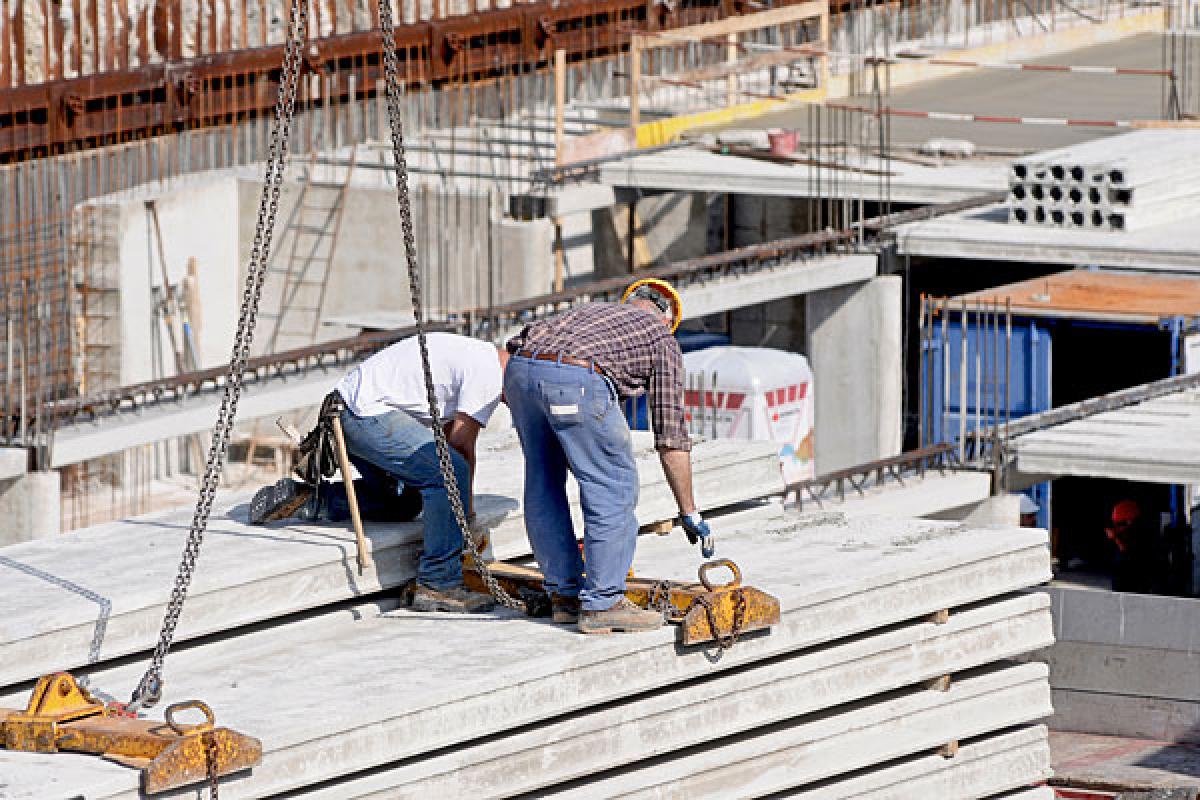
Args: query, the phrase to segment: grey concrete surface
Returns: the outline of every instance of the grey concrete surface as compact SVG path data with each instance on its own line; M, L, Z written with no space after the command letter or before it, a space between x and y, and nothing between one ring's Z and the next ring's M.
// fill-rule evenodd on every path
M740 563L747 581L779 596L785 619L767 635L748 637L718 659L709 648L677 650L672 630L626 637L584 637L561 627L501 613L471 618L356 609L178 650L167 664L166 702L199 695L215 708L219 721L264 738L269 749L264 764L249 775L227 781L222 794L234 798L284 791L570 712L750 665L931 613L984 600L1047 579L1049 568L1045 534L1031 531L966 531L945 524L875 519L824 525L803 516L756 520L750 515L736 529L722 532L724 553ZM84 797L134 797L135 774L94 759L62 755L56 763L59 776ZM1046 690L1043 666L1027 665L1018 669L1029 684L973 684L986 707L1004 706L998 725L1040 716ZM634 568L640 574L685 578L696 570L696 552L676 539L650 537L642 542ZM135 683L143 665L137 662L102 669L92 675L93 685L115 693ZM18 792L37 777L36 757L4 752L0 767ZM92 792L119 773L124 791ZM19 706L23 695L8 693L0 703ZM403 660L404 680L397 680L397 657ZM1007 688L1010 702L993 702Z
M447 797L507 797L570 780L585 779L597 769L612 769L643 760L647 753L665 753L747 731L925 680L996 661L1037 641L1049 639L1045 598L1039 604L1004 600L954 615L946 626L920 622L846 643L837 643L705 683L677 687L638 701L634 708L624 706L574 715L568 720L467 745L446 754L383 770L303 794L310 798L385 796L394 798ZM1048 762L1043 733L1041 751Z
M748 274L723 278L681 289L681 298L684 303L685 319L691 319L791 297L821 292L828 289L859 284L875 277L877 273L877 257L873 255L834 255L793 262L777 267Z
M4 521L0 527L0 547L55 536L61 532L61 479L57 472L30 472L18 477L0 480L0 519Z
M1200 749L1193 745L1174 745L1160 740L1084 734L1051 730L1050 737L1052 759L1057 781L1065 785L1104 786L1119 794L1120 800L1152 800L1193 796L1200 787ZM1148 795L1138 794L1156 790L1158 794Z
M1200 662L1196 654L1200 646L1200 602L1193 599L1133 594L1083 588L1052 586L1045 589L1052 601L1056 644L1027 658L1047 662L1055 695L1055 714L1049 724L1056 730L1200 743Z
M1099 120L1112 119L1162 119L1160 79L1153 77L1115 77L1102 75L1028 71L979 70L972 73L928 81L895 89L886 102L890 108L1005 116L1046 117ZM891 118L890 133L893 143L919 144L933 137L965 139L982 148L1037 150L1059 147L1118 132L1120 129L951 122L922 119ZM1151 34L1144 34L1030 61L1034 63L1120 66L1161 69L1161 37ZM807 110L771 114L757 120L763 127L805 127ZM860 96L853 101L867 105L870 96Z
M1039 724L964 742L955 756L949 759L939 754L918 755L895 764L787 792L782 796L796 800L824 800L828 798L852 798L856 800L915 800L920 797L941 800L963 800L986 797L1027 785L1033 775L1042 780L1051 775L1046 728Z
M984 473L963 471L945 473L929 472L924 477L906 476L904 484L889 482L881 486L873 486L871 477L866 480L863 494L859 494L849 487L844 501L834 489L818 501L806 494L801 499L804 509L825 508L835 510L850 516L877 515L904 517L923 517L963 521L963 517L955 514L964 507L986 501L991 492L990 477ZM1005 527L1015 527L1015 521ZM987 527L986 523L972 527Z
M79 530L68 537L2 548L0 557L0 685L140 650L153 643L192 516L189 508ZM205 548L179 629L180 640L353 597L407 581L413 576L422 530L420 521L403 524L367 523L367 533L376 567L361 577L356 573L354 535L347 524L300 524L293 521L263 527L246 524L248 493L220 498L207 533ZM696 500L705 511L771 493L782 487L775 444L724 440L695 445L693 456ZM529 554L520 506L525 468L512 431L482 437L476 481L477 514L492 527L492 543L498 558ZM648 435L638 436L637 462L642 479L637 515L642 523L671 518L678 512ZM572 501L577 527L582 519L577 500ZM139 581L129 581L130 565L136 565ZM573 481L570 496L578 498Z
M815 384L815 417L818 427L815 455L817 474L824 474L898 454L901 448L902 346L902 297L900 276L880 276L863 285L829 290L808 296L806 319L809 357Z

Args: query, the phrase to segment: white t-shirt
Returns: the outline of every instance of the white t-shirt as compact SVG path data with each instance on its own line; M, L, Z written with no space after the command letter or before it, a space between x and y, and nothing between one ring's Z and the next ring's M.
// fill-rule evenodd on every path
M426 336L439 411L443 421L449 421L460 411L486 426L498 403L502 392L502 372L495 346L483 341L450 333L431 333ZM414 336L396 343L373 355L342 379L336 387L351 411L361 417L371 417L397 410L404 411L428 426L430 422L418 341Z

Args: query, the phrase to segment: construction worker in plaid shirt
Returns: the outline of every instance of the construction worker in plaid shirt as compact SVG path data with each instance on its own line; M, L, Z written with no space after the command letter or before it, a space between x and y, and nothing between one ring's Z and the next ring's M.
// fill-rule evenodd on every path
M650 279L631 285L621 304L589 303L528 326L506 344L511 355L503 386L526 461L524 507L528 535L551 597L555 622L576 623L584 633L654 630L664 624L662 613L640 609L624 598L625 581L634 557L638 527L635 515L639 483L628 424L621 411L620 400L647 392L656 445L668 483L677 502L685 532L710 558L715 540L696 508L683 400L684 369L681 349L672 334L682 316L678 295L666 282ZM578 549L567 500L566 478L569 470L579 483L584 520L583 554Z

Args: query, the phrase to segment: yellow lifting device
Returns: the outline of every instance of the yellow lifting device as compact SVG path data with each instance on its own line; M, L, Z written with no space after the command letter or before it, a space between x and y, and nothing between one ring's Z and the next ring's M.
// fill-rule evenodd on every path
M139 718L121 704L100 702L68 672L58 672L38 679L26 710L0 709L0 745L9 750L39 753L74 752L98 755L142 771L142 792L153 794L230 774L260 764L262 756L261 741L216 725L212 710L197 699L166 707L164 723ZM204 721L194 724L181 723L175 717L188 709L202 712Z
M729 558L703 563L699 568L697 583L668 581L632 576L626 579L626 597L641 608L662 611L668 622L679 627L679 644L692 645L713 642L723 648L731 647L742 633L768 628L780 622L780 607L778 599L751 586L743 586L741 570ZM510 594L524 598L527 613L531 616L550 616L551 611L549 598L543 590L543 574L533 568L493 561L486 566L490 574ZM488 591L475 564L469 557L464 567L464 583L474 591ZM709 577L710 571L727 568L732 576L725 584L715 583Z

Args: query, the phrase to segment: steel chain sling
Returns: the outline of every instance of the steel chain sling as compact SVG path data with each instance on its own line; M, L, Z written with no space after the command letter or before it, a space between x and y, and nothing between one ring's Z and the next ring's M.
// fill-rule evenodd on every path
M480 554L480 549L466 517L437 403L432 374L424 323L420 283L408 182L408 176L400 109L399 69L395 46L391 4L389 0L381 0L378 5L386 83L386 99L392 142L397 195L407 262L408 277L432 428L442 476L454 516L462 534L465 545L474 556L473 561L489 593L503 606L518 610L526 610L525 603L511 596L493 577Z
M193 518L179 568L150 665L133 694L129 710L152 707L162 698L164 661L172 645L176 628L193 574L217 490L242 388L244 373L252 342L257 313L268 262L285 165L308 21L307 0L291 0L291 15L266 163L263 192L260 200L256 230L248 267L239 320L221 405L214 429L206 466Z

